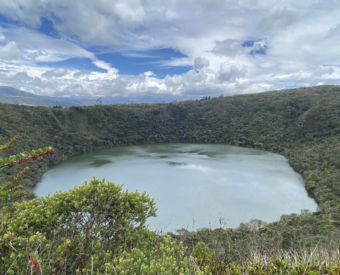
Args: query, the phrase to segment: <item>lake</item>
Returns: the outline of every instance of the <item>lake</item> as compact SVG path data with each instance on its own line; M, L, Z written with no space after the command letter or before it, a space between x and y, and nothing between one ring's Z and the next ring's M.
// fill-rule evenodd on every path
M154 198L158 209L156 218L150 218L148 222L152 230L172 231L183 228L190 230L196 230L200 228L218 228L220 223L220 217L226 223L225 227L235 228L242 222L248 222L252 219L259 219L269 223L278 220L282 214L300 213L301 209L316 210L317 205L313 199L309 197L304 187L304 182L301 176L290 167L287 159L280 155L264 151L225 145L203 144L157 144L154 145L129 146L98 150L90 153L79 155L59 164L53 166L44 174L34 190L39 197L54 193L60 189L66 191L85 181L90 181L94 176L100 179L105 178L118 184L124 184L123 189L145 191Z

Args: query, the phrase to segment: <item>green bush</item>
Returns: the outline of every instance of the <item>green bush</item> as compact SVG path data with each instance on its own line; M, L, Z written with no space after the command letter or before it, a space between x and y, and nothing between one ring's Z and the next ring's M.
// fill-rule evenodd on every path
M1 256L5 260L0 268L1 272L11 266L16 273L24 272L29 258L38 259L41 270L48 272L56 272L60 269L64 272L73 272L78 269L89 269L92 263L95 269L101 269L107 260L107 253L112 256L118 255L122 248L130 249L134 247L147 248L155 237L155 233L148 230L145 222L148 217L156 216L155 202L144 193L122 191L122 187L113 183L94 179L88 183L85 183L67 192L59 192L49 197L15 203L10 207L5 208L6 213L1 218L2 225ZM11 264L15 257L15 264Z

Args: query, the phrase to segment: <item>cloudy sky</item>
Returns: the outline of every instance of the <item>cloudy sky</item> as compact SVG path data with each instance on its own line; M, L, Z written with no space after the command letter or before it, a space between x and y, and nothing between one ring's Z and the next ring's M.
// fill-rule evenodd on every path
M213 96L251 93L278 89L326 84L340 85L340 0L138 0L29 0L0 0L0 86L10 86L40 95L55 96L69 96L131 98L139 100L160 101L195 99L204 96Z

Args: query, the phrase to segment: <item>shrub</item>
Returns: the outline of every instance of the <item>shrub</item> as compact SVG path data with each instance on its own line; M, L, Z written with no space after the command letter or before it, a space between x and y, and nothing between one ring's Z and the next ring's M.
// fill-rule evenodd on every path
M35 266L39 265L39 269L48 274L63 272L74 274L78 270L88 270L92 268L102 270L109 258L115 257L124 251L137 247L150 250L155 233L148 230L146 223L148 217L156 216L155 202L144 193L122 191L122 186L109 182L94 180L66 192L57 192L52 196L15 203L10 207L5 208L6 214L2 216L2 237L0 241L2 262L0 271L4 271L10 268L16 273L24 273L28 264Z

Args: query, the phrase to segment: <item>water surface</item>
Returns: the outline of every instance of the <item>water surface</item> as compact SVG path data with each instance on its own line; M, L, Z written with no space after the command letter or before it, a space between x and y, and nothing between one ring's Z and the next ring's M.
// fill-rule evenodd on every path
M236 227L242 222L247 222L255 218L268 222L278 220L282 214L300 213L300 209L316 210L317 205L314 200L307 195L302 177L289 166L287 159L280 155L259 150L223 145L201 144L158 144L154 145L130 146L99 150L74 157L52 167L46 172L34 190L38 196L45 196L60 189L66 191L85 181L90 181L94 176L100 179L105 178L118 184L124 183L124 188L134 191L146 192L155 199L158 217L148 219L150 228L166 231L172 231L176 229L185 228L189 230L207 227L215 228L219 226L220 217L227 223L226 227Z

